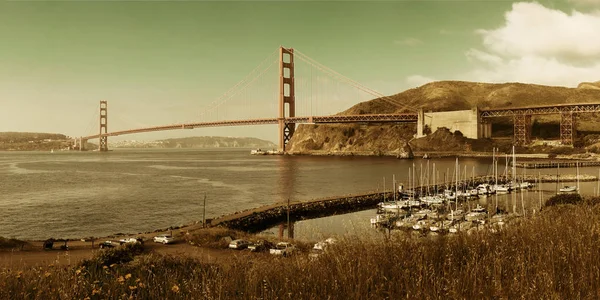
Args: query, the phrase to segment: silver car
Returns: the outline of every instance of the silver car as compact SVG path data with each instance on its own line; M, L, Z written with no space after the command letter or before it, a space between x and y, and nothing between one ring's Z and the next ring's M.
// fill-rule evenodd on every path
M173 237L171 235L167 234L163 234L163 235L154 236L153 241L157 243L168 244L172 243L175 241Z

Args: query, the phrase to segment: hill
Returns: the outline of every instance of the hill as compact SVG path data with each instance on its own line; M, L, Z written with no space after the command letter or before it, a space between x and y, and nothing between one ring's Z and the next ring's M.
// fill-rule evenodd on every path
M600 82L580 84L578 88L573 88L517 83L503 83L499 84L458 81L437 81L390 96L398 105L395 106L380 98L360 103L341 113L342 114L390 113L403 111L403 106L415 108L421 108L425 111L432 111L467 110L477 106L482 109L491 108L503 108L542 105L595 102L600 101Z
M404 111L408 108L435 112L457 110L467 110L477 106L482 109L491 108L503 108L572 103L600 102L600 82L584 83L575 88L518 83L485 83L458 81L437 81L390 96L388 100L379 98L359 103L340 113L341 115L391 113ZM336 139L334 143L326 142L323 137L330 136L335 137L344 136L343 132L355 126L349 125L322 125L318 126L300 125L290 143L288 149L293 153L314 153L347 154L368 150L378 153L390 153L398 149L398 144L409 143L412 151L430 151L431 138L426 142L415 142L413 135L416 131L405 130L400 131L389 126L370 125L360 127L367 131L368 126L380 128L377 135L364 134L359 131L356 135L342 139ZM546 138L558 138L558 116L535 116L533 120L533 134L540 133ZM600 124L596 114L582 114L578 116L577 131L600 132ZM512 118L498 118L493 120L493 136L512 136ZM394 143L382 143L382 137L394 137ZM471 145L467 147L477 152L477 145ZM309 141L309 137L313 137L314 143Z
M37 150L44 151L49 151L53 149L67 149L71 143L70 138L62 134L46 133L15 132L0 132L0 150L19 151L33 151Z
M160 140L150 142L130 141L111 142L109 147L114 148L267 148L278 148L275 144L269 141L259 139L250 137L227 137L205 136L199 137L174 138L170 139Z

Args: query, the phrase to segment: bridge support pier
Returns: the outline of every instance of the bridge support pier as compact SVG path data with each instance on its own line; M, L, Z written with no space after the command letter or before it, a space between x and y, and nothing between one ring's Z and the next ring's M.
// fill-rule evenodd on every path
M561 115L560 126L560 132L561 144L566 145L573 145L575 129L575 114L570 110L561 110L560 117Z
M521 146L529 144L531 140L531 115L525 114L516 114L513 116L514 124L514 133L513 144L516 146Z
M107 134L107 101L105 100L101 100L100 103L100 112L99 143L99 151L103 152L108 151L108 149L107 136L104 134Z
M279 52L279 101L278 128L279 141L278 150L282 152L287 151L286 146L293 135L295 131L295 123L285 121L287 117L295 117L295 96L294 73L294 61L293 48L286 48L280 47Z

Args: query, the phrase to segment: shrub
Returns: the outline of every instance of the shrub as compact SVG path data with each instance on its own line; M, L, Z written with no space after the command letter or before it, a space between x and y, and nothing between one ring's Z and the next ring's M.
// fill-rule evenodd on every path
M549 198L545 204L546 207L565 204L577 204L582 203L582 197L578 194L559 194Z
M28 244L27 242L12 238L8 239L3 237L0 237L0 249L19 249L23 250L24 246Z
M228 236L232 240L243 238L249 235L245 232L233 230L225 228L210 228L208 229L199 230L185 237L187 241L196 245L200 245L204 247L213 248L228 248L228 242L226 239Z
M104 250L101 251L93 257L91 259L83 260L80 265L85 267L89 269L100 269L104 266L109 266L115 264L120 264L129 262L133 260L135 256L142 254L144 250L143 244L139 243L128 243L117 247Z

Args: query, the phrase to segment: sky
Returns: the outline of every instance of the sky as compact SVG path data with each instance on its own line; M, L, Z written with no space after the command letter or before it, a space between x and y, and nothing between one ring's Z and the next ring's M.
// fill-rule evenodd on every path
M580 82L600 80L600 0L541 0L537 2L503 1L439 1L251 1L237 2L183 1L0 1L0 131L54 132L76 137L98 133L99 100L108 100L109 131L202 120L202 112L250 73L281 46L291 47L332 69L378 92L389 95L436 80L462 80L486 82L521 82L574 87ZM367 95L351 97L333 81L313 74L315 70L297 60L297 76L311 77L297 87L297 98L312 99L298 104L313 114L340 111L371 97ZM230 100L233 113L212 118L275 117L276 65L258 81ZM124 136L114 139L141 140L203 135L250 136L277 141L275 125L171 131ZM323 108L319 112L312 108L313 101Z

